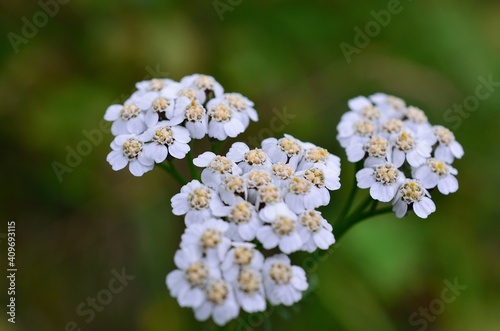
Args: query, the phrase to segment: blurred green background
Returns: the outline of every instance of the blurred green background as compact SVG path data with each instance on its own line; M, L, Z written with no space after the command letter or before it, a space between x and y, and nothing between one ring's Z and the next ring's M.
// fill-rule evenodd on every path
M7 233L7 221L17 221L17 324L7 323L3 310L0 330L71 330L71 320L83 330L211 330L213 324L196 322L190 309L180 309L163 284L165 275L174 268L173 257L183 230L183 221L171 214L169 199L180 187L159 169L136 179L127 171L113 172L105 160L112 136L105 133L80 160L58 179L52 162L66 163L67 152L88 139L84 133L99 130L107 106L130 95L136 82L154 75L176 79L197 72L213 75L228 91L239 91L255 102L261 120L238 138L244 142L267 137L274 109L291 114L289 123L273 134L279 136L286 132L325 147L343 158L342 189L333 193L330 208L338 213L350 188L353 170L336 140L336 125L350 98L380 91L396 95L425 110L432 123L452 126L467 155L454 164L459 170L460 191L450 196L434 195L438 210L426 221L412 216L399 221L391 215L380 216L353 228L328 255L306 260L308 254L295 254L295 263L306 267L315 289L296 308L271 312L268 323L259 323L260 316L244 316L229 327L238 330L424 330L423 324L410 325L410 316L440 299L446 280L467 286L453 302L445 304L426 326L426 330L500 330L500 234L498 201L500 194L499 149L500 89L497 85L475 110L446 121L445 112L475 93L479 77L500 81L500 2L491 1L401 1L402 10L347 62L339 45L343 42L355 46L355 27L362 29L375 17L369 12L388 9L388 1L248 1L229 0L194 2L182 1L136 0L118 1L74 0L59 6L58 11L29 38L16 40L17 53L9 39L10 31L23 38L23 16L30 20L42 9L36 1L4 1L0 4L2 36L0 52L0 108L2 153L1 172L1 233ZM122 268L135 278L88 322L75 309L89 297L95 297ZM1 280L0 296L3 308L7 301L5 276ZM1 260L6 261L6 240L1 238Z

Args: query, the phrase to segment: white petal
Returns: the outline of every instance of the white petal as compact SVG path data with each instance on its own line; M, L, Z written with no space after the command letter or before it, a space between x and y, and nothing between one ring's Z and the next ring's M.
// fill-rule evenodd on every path
M454 176L449 174L445 177L439 180L438 183L438 189L442 194L447 195L455 192L458 190L459 186L457 179Z
M216 155L212 152L208 151L203 153L194 159L193 162L197 167L207 167L210 162L214 159Z
M188 144L183 143L175 141L174 142L173 144L169 146L169 151L172 156L178 159L183 159L190 150L190 148Z
M279 239L272 229L271 226L262 226L257 232L256 236L258 240L262 243L265 249L269 249L273 248L277 246L279 242Z
M413 204L413 207L415 214L421 218L427 218L429 214L433 213L436 209L436 207L434 203L431 199L427 197L423 197L422 200Z
M356 176L357 182L358 187L364 189L371 187L375 182L376 181L373 175L374 171L372 168L365 168L357 172Z
M300 249L302 245L302 241L300 237L297 232L294 232L290 234L281 238L279 243L279 247L282 252L286 254L289 254L296 251Z
M370 189L370 194L373 198L382 202L388 202L392 200L396 194L396 192L398 188L398 186L394 184L391 184L385 185L379 182L376 182Z
M114 121L118 119L121 111L124 108L122 107L124 106L115 104L116 105L113 105L109 106L105 113L104 118L107 121Z

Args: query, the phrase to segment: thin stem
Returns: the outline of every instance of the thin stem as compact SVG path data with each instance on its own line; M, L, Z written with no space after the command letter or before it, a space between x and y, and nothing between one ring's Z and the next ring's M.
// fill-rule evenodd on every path
M187 182L185 178L178 172L173 163L172 160L168 159L167 158L167 162L170 168L171 173L174 178L182 185L185 185Z
M187 154L187 160L189 164L190 173L193 180L194 179L198 179L199 181L199 174L193 162L193 157L191 149Z
M361 167L361 166L360 162L358 162L355 167L354 180L352 184L351 190L344 206L344 207L338 216L336 220L335 224L339 224L346 216L349 212L351 207L354 202L356 194L358 190L357 184L357 180L355 175L357 172Z
M341 238L348 230L358 223L366 219L392 211L392 205L387 207L372 211L356 213L352 217L348 218L348 221L342 224L342 226L336 228L335 232L335 236L337 240Z
M167 159L167 164L163 163L157 163L156 165L168 173L181 185L185 185L187 182L183 177L175 168L171 161Z
M212 139L210 140L212 144L212 149L211 149L213 153L218 154L223 146L225 141L213 140Z

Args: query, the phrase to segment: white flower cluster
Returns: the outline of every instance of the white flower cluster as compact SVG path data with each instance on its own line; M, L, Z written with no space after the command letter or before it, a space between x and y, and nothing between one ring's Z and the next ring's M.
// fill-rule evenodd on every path
M393 210L398 218L405 216L411 208L418 217L425 218L437 209L430 197L429 190L436 187L444 195L458 191L457 170L451 166L455 158L461 158L464 153L462 146L457 142L452 132L443 126L432 126L421 109L406 104L402 99L377 92L368 98L362 96L352 99L348 103L350 110L344 114L337 128L338 132L337 139L346 151L349 162L358 162L364 160L364 168L356 174L358 188L370 189L370 194L373 199L383 202L392 202Z
M141 176L146 172L152 170L154 163L161 163L170 155L175 158L183 159L190 150L189 142L193 139L201 139L207 135L213 139L224 140L228 137L235 137L248 127L250 120L257 121L258 117L252 102L239 93L224 93L223 87L211 76L195 74L184 77L178 82L168 79L154 79L137 83L136 90L124 104L111 105L107 110L104 117L108 121L112 121L111 132L116 137L111 144L112 152L108 155L107 160L114 170L120 170L129 165L130 172L136 176Z
M308 286L304 269L292 265L287 254L300 250L311 252L318 248L325 250L335 242L331 226L315 208L327 205L330 200L329 190L340 189L340 159L327 151L310 143L304 143L288 135L280 139L268 138L262 142L262 148L250 149L246 144L239 142L233 144L228 153L224 157L207 151L194 159L195 166L204 168L201 174L201 182L194 180L182 187L181 192L171 199L174 215L183 215L187 227L181 239L180 247L175 256L176 269L167 275L166 282L172 296L176 298L181 306L194 308L197 320L205 320L212 316L215 322L221 326L239 315L240 308L249 313L266 310L266 301L273 305L291 305L301 299L302 293ZM265 258L263 253L272 249L274 255Z

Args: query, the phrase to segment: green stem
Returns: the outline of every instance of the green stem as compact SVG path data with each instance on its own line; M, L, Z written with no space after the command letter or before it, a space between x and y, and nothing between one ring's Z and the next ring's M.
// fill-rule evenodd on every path
M356 163L354 177L353 175L354 180L352 184L351 190L344 206L344 207L338 216L334 224L338 224L342 222L342 221L346 216L349 212L351 207L354 202L357 191L358 191L356 175L357 171L361 169L361 165L360 162Z
M161 163L155 165L161 168L171 175L180 185L185 185L187 182L184 178L175 168L172 162L170 162L172 161L167 159L167 164Z
M214 140L210 140L212 144L212 149L211 149L213 153L218 154L223 146L224 145L224 141Z
M334 232L337 240L341 238L348 230L358 223L366 219L392 211L392 205L387 207L376 210L371 210L371 209L367 212L363 213L362 209L358 209L351 217L347 218L345 222L339 225L341 226L336 227Z
M196 179L199 180L199 174L196 167L193 162L193 157L191 149L187 154L187 160L189 164L190 173L192 178L192 179Z

